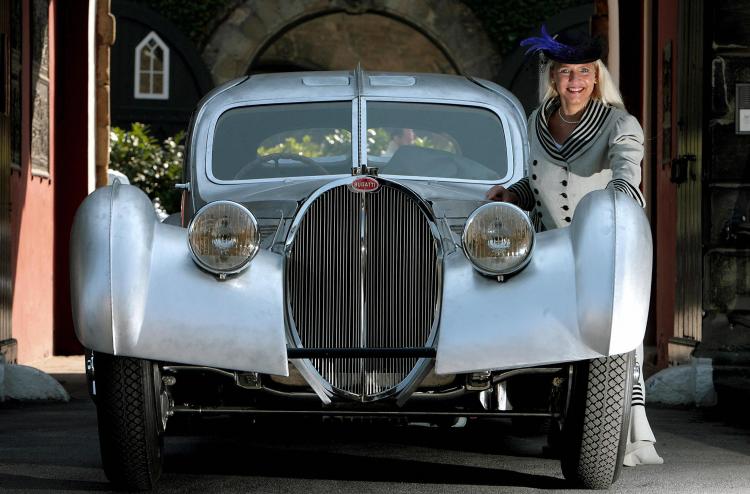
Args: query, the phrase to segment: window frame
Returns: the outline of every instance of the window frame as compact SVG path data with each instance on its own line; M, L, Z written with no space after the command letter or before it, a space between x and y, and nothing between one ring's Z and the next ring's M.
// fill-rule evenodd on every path
M505 175L497 180L483 180L447 177L388 174L386 169L379 173L380 176L396 180L413 180L426 181L493 185L506 183L510 181L514 172L513 160L512 139L509 120L507 116L501 113L493 106L483 102L453 99L433 98L422 98L379 96L362 96L362 103L363 112L366 116L367 106L370 102L395 102L444 105L449 106L460 106L487 110L499 119L505 141L507 166ZM370 127L368 122L361 125L365 130L362 134L364 143L363 160L367 163L368 157L366 145L366 129Z
M221 179L215 176L213 169L213 149L216 131L219 121L224 114L235 109L294 104L321 103L344 103L349 102L351 106L352 124L351 133L352 159L351 168L357 168L355 162L358 143L355 130L358 124L358 116L357 99L348 97L340 98L322 97L324 98L295 99L284 99L260 100L249 104L245 101L236 102L225 107L212 119L205 143L206 154L205 173L210 182L220 185L225 184L231 184L256 183L318 179L325 177L333 179L349 176L352 174L313 175L282 177L246 179L237 180Z
M134 99L169 100L170 64L170 50L168 46L155 31L152 30L136 45L134 53L135 59L133 84L134 82ZM147 49L150 41L155 41L157 47L161 49L163 54L162 69L161 73L162 79L162 91L159 93L153 91L145 93L140 91L140 78L143 73L149 74L151 88L153 89L154 78L160 72L155 72L153 68L145 69L141 67L141 54L142 50Z
M400 102L434 104L485 109L495 115L500 121L506 145L506 158L507 168L504 176L495 180L483 180L446 177L388 174L380 171L379 175L389 179L491 185L506 184L513 178L515 167L512 126L509 116L502 112L495 106L484 102L469 100L420 97L378 96L357 96L353 98L348 97L336 98L327 97L262 99L251 102L245 101L236 101L223 107L215 115L211 116L206 136L202 141L205 150L204 173L210 183L218 185L229 185L302 181L326 177L332 180L350 175L339 174L230 180L217 178L213 172L213 147L218 121L223 114L235 108L247 108L261 106L350 101L352 105L352 170L359 166L358 157L367 164L367 132L359 132L359 137L355 138L355 129L367 128L367 102ZM361 151L361 157L356 154Z

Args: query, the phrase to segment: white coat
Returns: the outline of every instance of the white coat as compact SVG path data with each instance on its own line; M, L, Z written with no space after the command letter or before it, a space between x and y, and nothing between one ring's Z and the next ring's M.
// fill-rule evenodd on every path
M525 178L509 188L521 197L521 207L533 212L532 216L547 229L567 226L571 221L577 205L583 196L593 190L612 187L630 196L642 206L646 204L638 188L641 180L640 164L643 157L643 132L637 120L625 111L602 103L597 100L591 100L574 130L562 145L557 144L548 129L548 118L561 105L556 97L548 100L533 112L529 119L528 130L530 149Z
M611 187L630 196L642 206L646 204L638 188L641 180L640 164L643 157L643 132L637 120L625 111L593 100L588 104L576 128L562 145L557 144L548 129L548 118L560 107L559 99L549 99L533 112L529 120L528 131L530 147L529 161L526 168L526 177L509 188L519 195L522 208L530 211L537 227L551 229L569 225L575 212L576 207L584 195L594 190ZM659 464L663 461L654 448L655 439L645 414L644 385L642 375L633 387L631 415L624 464L630 466L641 464ZM639 346L636 361L643 362L642 346Z

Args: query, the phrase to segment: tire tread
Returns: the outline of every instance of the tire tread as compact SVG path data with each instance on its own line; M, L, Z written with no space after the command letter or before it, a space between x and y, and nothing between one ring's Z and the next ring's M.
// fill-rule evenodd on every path
M607 489L618 478L623 457L629 415L630 397L632 381L628 373L632 373L632 361L633 357L632 353L596 359L589 362L587 385L585 391L585 404L580 417L572 417L578 427L580 436L576 437L562 459L563 472L568 479L583 487L594 489Z
M97 408L101 454L105 473L110 481L118 486L132 490L150 490L161 475L161 448L155 422L155 409L148 409L154 403L153 392L152 379L148 379L151 371L150 362L128 357L117 357L105 354L97 354L95 360L97 385L98 383Z

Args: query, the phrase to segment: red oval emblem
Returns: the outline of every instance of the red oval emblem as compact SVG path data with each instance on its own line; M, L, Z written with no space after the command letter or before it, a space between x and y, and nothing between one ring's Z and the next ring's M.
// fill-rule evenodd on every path
M351 187L354 191L361 192L372 192L378 189L380 185L377 179L370 177L358 177L351 182Z

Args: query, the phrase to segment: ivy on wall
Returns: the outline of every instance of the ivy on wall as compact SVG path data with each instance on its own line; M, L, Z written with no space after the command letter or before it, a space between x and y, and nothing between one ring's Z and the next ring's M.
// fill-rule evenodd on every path
M543 21L568 8L593 2L590 0L449 0L453 1L463 1L475 14L490 38L494 41L500 53L505 55L517 47L519 40L531 32L537 30ZM171 21L194 42L200 50L204 47L213 31L237 5L241 4L244 0L203 0L199 1L177 0L130 0L149 7L162 15Z
M203 48L214 29L222 22L235 6L241 4L243 0L202 0L198 1L184 0L129 0L135 3L145 5L174 23L186 36L192 40L199 49Z
M462 0L480 20L486 33L495 43L501 55L506 55L514 50L522 39L532 32L538 32L541 25L545 20L569 8L592 3L592 0Z

